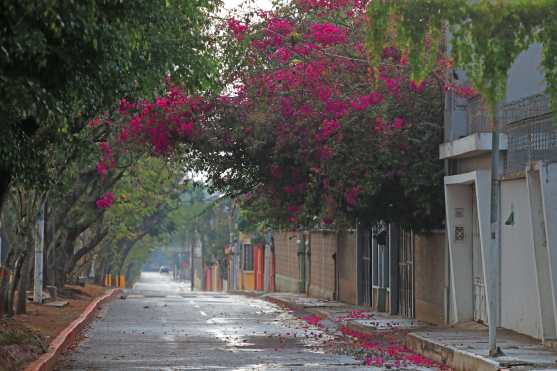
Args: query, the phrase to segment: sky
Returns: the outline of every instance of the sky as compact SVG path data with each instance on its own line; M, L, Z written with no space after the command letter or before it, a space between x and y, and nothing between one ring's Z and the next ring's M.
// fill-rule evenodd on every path
M225 8L230 9L236 8L246 1L244 0L224 0L224 4ZM266 10L270 10L272 6L271 4L271 0L253 0L253 1L257 6L259 8Z

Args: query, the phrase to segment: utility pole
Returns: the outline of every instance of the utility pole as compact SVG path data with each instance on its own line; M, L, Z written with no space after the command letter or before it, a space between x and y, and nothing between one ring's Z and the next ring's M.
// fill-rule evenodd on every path
M501 185L500 181L501 167L500 146L499 142L500 130L498 120L497 104L493 103L490 106L493 121L492 138L491 167L491 188L490 221L490 241L487 259L486 279L488 283L488 326L489 348L489 355L493 357L502 355L502 351L497 347L496 336L499 309L498 311L499 302L498 298L499 266L500 236L500 189Z
M45 203L41 207L38 217L39 240L35 243L35 255L34 278L34 290L33 301L38 304L42 304L43 300L43 265L44 261L43 258L44 248L45 226L44 211L45 213Z

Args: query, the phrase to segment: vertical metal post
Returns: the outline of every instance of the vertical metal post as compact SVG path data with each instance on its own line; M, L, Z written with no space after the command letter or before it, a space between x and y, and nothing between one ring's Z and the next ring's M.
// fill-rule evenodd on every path
M499 268L498 266L500 241L500 192L501 184L499 178L501 170L501 164L499 140L499 136L500 130L498 122L496 105L491 107L491 112L493 121L491 163L491 194L490 217L490 243L488 255L488 265L485 270L488 287L488 319L489 353L490 356L497 356L501 355L501 350L497 347L496 336L496 331L498 320L498 290Z
M39 213L38 218L39 239L35 244L35 255L34 278L34 290L33 301L38 304L42 304L43 300L43 267L44 237L45 232L44 211L45 205L43 204Z

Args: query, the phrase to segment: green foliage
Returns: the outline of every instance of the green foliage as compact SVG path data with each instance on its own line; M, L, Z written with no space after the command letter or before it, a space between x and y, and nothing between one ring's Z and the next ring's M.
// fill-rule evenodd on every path
M28 1L8 0L0 5L0 112L4 134L0 138L0 169L12 178L36 186L48 184L46 169L51 148L72 141L71 136L82 129L87 119L113 107L121 96L150 98L162 89L164 76L168 74L192 91L216 87L219 77L218 61L212 49L208 48L210 19L209 13L215 10L218 0L140 0L136 1L102 0L64 1L56 0Z
M492 109L505 96L508 71L518 55L527 49L530 44L537 42L543 45L543 58L542 62L548 87L554 103L557 99L557 3L553 0L481 0L477 1L459 0L384 0L371 2L368 11L369 23L367 45L375 62L385 46L397 45L408 50L409 60L414 76L421 78L431 72L434 66L431 62L432 58L437 56L443 46L442 40L447 26L450 34L451 53L454 57L457 66L465 70L473 83Z

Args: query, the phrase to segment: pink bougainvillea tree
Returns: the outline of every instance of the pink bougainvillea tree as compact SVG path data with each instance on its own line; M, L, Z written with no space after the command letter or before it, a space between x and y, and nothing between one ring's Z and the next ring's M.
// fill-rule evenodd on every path
M258 12L255 19L227 19L223 24L231 40L243 48L243 58L234 71L229 95L191 97L178 87L169 83L167 93L153 101L129 102L123 99L111 122L119 125L110 143L121 148L148 144L154 154L167 156L171 154L184 161L185 166L204 174L213 188L235 196L244 195L245 205L256 207L279 223L330 223L348 216L370 221L384 219L417 224L432 224L439 220L441 207L440 192L442 168L436 154L442 133L442 98L444 89L458 89L444 82L445 70L450 63L440 56L438 70L424 81L411 81L404 51L392 47L383 49L380 69L372 68L369 55L364 46L365 0L297 0L288 6L269 12ZM115 154L109 143L100 143L101 157L97 169L102 178L114 165ZM103 206L109 203L106 196L98 200ZM461 94L474 93L464 89Z

